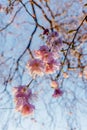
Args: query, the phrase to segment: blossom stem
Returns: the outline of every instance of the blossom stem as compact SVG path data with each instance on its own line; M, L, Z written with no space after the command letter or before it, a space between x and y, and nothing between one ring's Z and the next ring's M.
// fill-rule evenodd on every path
M32 83L34 79L33 79L29 82L30 83L25 86L27 87L28 89L31 83Z

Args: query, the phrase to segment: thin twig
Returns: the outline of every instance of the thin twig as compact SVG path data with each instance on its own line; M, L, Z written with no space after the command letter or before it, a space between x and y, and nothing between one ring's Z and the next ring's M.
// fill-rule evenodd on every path
M57 80L60 75L63 68L66 60L67 58L68 53L70 49L70 47L74 45L74 42L79 30L83 24L87 17L86 15L84 19L83 19L81 23L76 30L76 31L73 38L71 42L71 45L70 43L67 49L67 51L65 55L64 59L62 63L62 67L60 68L59 72L56 77L55 79Z

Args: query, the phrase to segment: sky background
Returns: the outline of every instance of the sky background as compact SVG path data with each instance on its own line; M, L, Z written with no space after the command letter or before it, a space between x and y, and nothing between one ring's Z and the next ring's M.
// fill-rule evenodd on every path
M0 84L1 82L0 89L0 130L87 130L87 93L86 95L87 90L86 85L87 87L87 81L83 82L82 78L78 77L78 75L77 71L74 72L70 71L69 74L70 76L67 78L60 77L59 81L60 85L64 92L63 96L57 99L52 98L53 91L54 90L50 88L50 81L49 76L39 78L32 83L30 87L31 88L33 92L37 93L38 97L38 98L32 101L35 106L36 109L35 109L34 113L26 117L24 117L19 113L15 111L15 106L13 100L12 88L21 84L21 85L28 84L31 79L26 69L26 64L30 57L28 53L25 54L22 58L20 62L19 72L17 73L11 83L5 84L2 83L8 78L9 74L13 74L16 66L16 62L18 58L26 47L29 41L32 31L34 30L35 24L32 18L28 16L25 10L21 8L21 10L17 15L13 23L7 29L0 33ZM81 21L84 17L84 15L83 11L86 11L86 8L83 6L86 2L86 0L51 0L49 4L51 9L55 12L60 14L62 13L63 14L56 18L56 22L62 23L66 23L66 29L69 28L73 28L70 23L68 25L69 20L77 19L76 20L76 24L74 24L74 27L78 27ZM36 32L32 41L31 48L31 50L38 49L39 47L40 46L45 44L45 43L40 37L41 32L42 34L42 30L38 28ZM4 27L11 19L14 14L14 13L20 6L20 4L15 7L15 8L12 14L11 15L7 15L3 12L4 11L0 12L0 28ZM47 28L49 27L49 24L46 22L38 8L36 8L37 13L37 17L40 24ZM3 4L3 6L6 6L7 2L6 0L0 0L0 4ZM86 53L87 50L87 46L86 48L87 41L86 41L83 48ZM29 11L32 12L31 10L31 6L28 4L27 6ZM50 13L45 10L48 14L49 18L50 17ZM61 38L65 35L62 36L62 32L60 32ZM12 67L12 70L9 69ZM70 128L72 127L73 129Z

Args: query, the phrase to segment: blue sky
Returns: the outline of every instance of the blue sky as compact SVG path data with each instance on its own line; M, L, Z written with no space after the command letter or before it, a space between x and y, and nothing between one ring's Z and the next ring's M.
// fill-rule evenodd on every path
M26 54L25 54L20 62L21 67L20 68L20 73L17 73L14 78L12 82L7 85L5 90L4 91L5 87L3 84L3 80L5 80L9 75L9 71L11 66L13 66L13 70L10 72L14 73L15 65L16 60L26 47L29 41L32 32L34 28L34 21L29 17L28 16L24 10L21 10L15 19L13 24L0 34L0 64L4 61L9 58L9 60L0 66L0 74L1 72L0 80L1 84L0 89L0 130L54 130L71 130L69 126L74 126L74 130L76 127L76 130L86 130L87 128L87 122L86 124L87 116L87 105L86 86L87 82L85 80L85 85L81 78L78 78L78 77L77 73L70 72L70 77L66 79L63 80L63 85L61 82L62 77L61 79L60 77L60 85L64 91L64 92L63 96L57 99L53 99L52 97L53 89L50 88L50 83L49 76L47 77L39 78L31 84L31 87L33 91L38 93L38 98L33 100L33 104L34 104L36 109L35 109L34 113L26 117L24 117L19 113L15 111L15 107L13 101L12 88L21 84L27 84L31 79L31 77L29 76L25 67L27 61L30 57L27 52ZM83 0L83 1L79 3L80 0L75 0L77 1L71 0L61 0L54 1L56 0L51 0L50 5L50 7L56 12L59 10L60 13L63 9L63 8L67 10L65 7L66 3L67 5L71 4L72 5L68 10L63 16L58 17L58 21L60 22L66 20L67 23L67 18L75 17L80 15L81 14L83 9L82 4L83 6L86 1L87 0ZM39 36L42 32L39 28L34 36L31 46L31 50L38 49L40 45L42 45L45 43ZM8 23L11 18L10 15L5 15L4 13L0 13L0 27L2 27L7 23ZM42 24L47 28L48 24L43 21L45 21L42 16L39 10L37 9L38 14L37 12L39 22ZM5 5L6 0L0 0L1 3ZM30 4L28 7L29 11L31 11ZM22 69L24 69L24 72L22 76L22 73ZM1 55L3 51L4 56L2 57ZM15 10L17 9L16 7Z

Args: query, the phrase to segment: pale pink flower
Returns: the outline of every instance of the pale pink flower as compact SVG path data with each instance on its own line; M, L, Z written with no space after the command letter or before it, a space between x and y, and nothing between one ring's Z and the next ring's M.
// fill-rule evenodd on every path
M49 49L47 45L44 45L40 46L40 49L38 49L44 53L49 51Z
M29 103L31 101L32 97L34 94L32 94L32 91L25 86L20 86L18 87L14 87L13 89L14 97L14 101L16 106L16 110L20 112L24 115L30 114L34 109L35 107Z
M54 56L52 52L47 52L49 53L44 53L46 54L42 55L42 58L43 62L47 63L48 62L53 59L55 58L53 58Z
M62 96L63 92L63 91L58 88L56 90L55 88L53 95L52 96L56 98L57 97Z
M51 33L50 33L47 38L47 44L49 48L53 51L57 51L61 49L62 45L62 40L59 36L59 34L55 31Z
M49 49L47 45L43 45L39 47L41 48L37 51L35 51L35 54L37 54L37 57L40 53L44 54L50 51L49 50Z
M57 89L59 85L57 81L53 80L51 82L51 87L55 89Z
M16 106L15 105L16 110L20 112L25 104L27 104L29 101L25 99L27 98L23 97L14 97L14 101Z
M24 115L25 116L30 114L34 112L35 107L31 104L27 103L29 104L25 104L22 108L21 111L22 115Z
M52 32L48 35L47 40L47 45L49 46L53 44L53 42L57 40L59 35L58 34L57 32Z
M59 63L55 60L53 59L51 60L47 63L45 65L45 73L47 74L51 74L55 72L57 69L58 71L60 66Z
M49 53L49 50L48 46L44 45L39 47L41 48L40 49L35 51L34 50L35 56L36 57L42 59L42 57Z
M49 50L49 49L46 45L42 45L44 46L41 46L39 50L34 51L35 55L35 57L40 59L44 62L47 62L51 59L56 59L60 56L57 55L59 54L55 52L51 52L51 50Z
M20 87L15 87L13 88L13 92L15 96L15 98L23 97L27 100L32 97L32 91L31 90L26 88L26 86L18 86Z
M31 75L34 77L37 75L42 76L44 73L44 65L42 61L38 59L33 59L29 61L27 65L27 67L29 70Z
M60 50L62 47L62 40L63 39L59 38L53 42L51 50L55 52L56 51Z
M22 101L19 105L17 101L16 108L17 111L22 113L22 115L27 115L32 114L33 111L34 113L35 108L36 107L28 102L26 102L22 103Z

